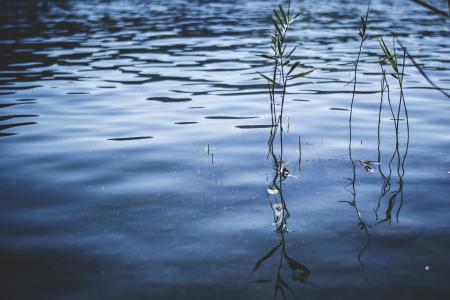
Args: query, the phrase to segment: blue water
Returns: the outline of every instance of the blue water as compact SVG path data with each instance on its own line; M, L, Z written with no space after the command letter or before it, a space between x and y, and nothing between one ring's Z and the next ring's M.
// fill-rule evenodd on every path
M280 242L271 207L273 196L266 193L273 171L267 148L271 121L266 83L256 72L270 72L270 64L260 55L270 50L267 31L271 30L270 16L278 1L142 1L137 0L87 1L38 1L2 1L0 12L0 291L3 299L272 299L280 258L276 253L253 272L256 262ZM348 202L353 198L347 187L353 175L348 153L348 111L352 94L352 69L358 48L358 21L366 9L367 1L304 1L296 3L301 15L289 31L289 44L298 46L294 55L303 69L316 71L289 87L285 108L284 160L293 175L285 181L283 193L290 212L285 244L288 255L311 270L306 282L294 281L288 265L281 269L285 282L296 295L286 292L289 299L447 299L450 295L450 216L450 99L430 85L407 57L405 72L405 97L409 112L410 138L402 179L397 176L397 165L392 165L392 188L378 204L384 181L377 166L372 174L357 165L354 180L358 212ZM394 32L435 84L450 93L449 20L409 1L373 1L369 17L369 37L361 57L353 120L353 158L376 161L378 109L380 100L379 33L391 45L390 32ZM382 170L386 170L395 145L392 122L386 112L383 116ZM402 203L396 197L390 221L379 223L385 216L391 194L401 186ZM358 227L359 217L370 225L367 233ZM301 139L301 168L297 167L299 135ZM445 11L446 1L428 1ZM392 82L392 97L397 101L398 87ZM403 119L401 151L405 152Z

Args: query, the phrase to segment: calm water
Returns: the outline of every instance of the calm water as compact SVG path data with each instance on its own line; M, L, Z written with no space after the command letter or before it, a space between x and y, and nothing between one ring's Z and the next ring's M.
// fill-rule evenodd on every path
M279 274L295 295L285 289L289 299L448 299L450 271L450 99L430 86L410 61L406 61L405 95L409 113L410 141L406 157L403 131L401 147L404 175L399 177L398 163L386 164L395 149L393 127L388 114L383 114L382 170L392 169L390 190L383 193L384 181L377 167L371 175L358 165L354 176L348 154L348 110L351 98L352 61L357 57L359 16L365 13L366 1L300 1L301 18L291 29L289 43L299 46L295 54L304 69L316 68L315 72L289 88L285 106L289 129L284 132L284 159L293 176L284 181L283 193L290 215L283 244L290 257L310 271L303 283L276 252L253 273L256 262L280 242L281 235L275 232L273 205L275 196L266 193L273 171L268 147L271 119L266 85L256 72L269 72L270 66L260 55L270 50L266 33L271 27L270 16L276 1L173 1L101 0L95 1L2 1L0 12L0 291L3 299L272 299ZM437 86L450 88L449 21L409 1L374 1L369 20L369 39L362 55L353 122L353 158L377 161L377 131L380 79L377 57L380 53L375 36L394 31ZM355 206L343 201L353 201L347 185L355 183ZM302 161L298 168L298 140L301 135ZM430 1L446 11L446 1ZM361 219L369 225L367 233L358 226ZM393 99L398 92L393 83Z

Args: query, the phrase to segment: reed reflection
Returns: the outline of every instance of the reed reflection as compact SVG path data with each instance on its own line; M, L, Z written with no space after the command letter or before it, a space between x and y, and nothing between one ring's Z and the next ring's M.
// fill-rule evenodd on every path
M403 51L403 58L401 74L397 74L396 77L400 87L400 93L396 113L393 108L391 101L391 97L390 86L386 74L387 74L383 64L383 58L380 62L380 67L382 72L381 89L381 95L378 122L378 160L381 161L381 121L384 96L386 96L395 131L395 145L394 150L388 161L386 170L385 171L379 163L378 169L383 181L381 192L375 211L377 222L378 224L386 222L391 223L393 210L395 209L395 216L397 223L399 220L399 215L404 202L404 196L403 192L405 169L405 163L408 153L410 138L410 130L408 113L403 91L403 82L405 62L406 48L402 47ZM392 175L394 171L397 179L395 187L392 183ZM384 216L380 216L383 202L386 202L386 206L384 209ZM406 140L402 141L401 130L406 134ZM406 125L402 127L400 122L406 120ZM405 119L401 119L401 115L402 107Z
M290 62L290 57L296 48L288 49L285 40L286 34L290 25L299 15L294 15L289 1L286 12L280 4L278 10L274 10L273 22L275 29L275 33L269 35L273 52L268 55L262 55L274 65L270 77L260 74L267 82L269 96L270 100L271 126L268 142L268 157L272 162L272 172L271 181L266 191L271 197L270 204L273 214L275 230L279 238L277 243L264 255L257 260L253 272L257 271L266 260L277 258L274 280L267 279L257 280L256 283L274 283L274 299L280 296L285 300L288 293L295 294L288 282L297 282L306 283L310 272L308 268L288 254L287 247L288 221L290 215L285 197L283 193L283 185L288 178L293 177L284 160L283 147L284 122L283 118L284 106L287 93L288 82L297 78L303 77L312 71L301 72L294 75L295 70L300 66L300 62ZM299 145L299 171L301 162L301 149ZM290 280L284 278L286 271L290 273ZM287 123L289 131L289 119Z
M405 163L408 153L410 138L410 130L408 112L403 90L406 48L402 47L402 62L397 61L399 56L396 52L395 40L393 38L393 51L389 50L382 37L379 37L380 48L383 52L379 60L379 64L381 72L380 95L380 100L378 112L377 139L377 160L354 159L352 149L352 117L353 105L356 92L356 83L357 69L360 53L355 64L353 84L353 93L349 121L349 156L352 168L352 177L348 178L350 182L345 188L351 195L350 200L340 201L349 204L354 210L357 220L357 227L366 234L366 241L357 255L358 262L364 267L362 257L368 248L372 240L371 229L376 226L383 223L391 223L394 213L396 222L399 222L399 215L404 203L404 195L403 191L405 170ZM374 211L375 220L371 222L363 217L357 199L357 166L362 167L366 174L378 173L382 180L380 191ZM365 16L360 20L364 29L361 39L361 45L367 37L365 31L369 9L369 7ZM391 100L391 86L394 82L398 87L398 101ZM387 129L390 133L394 132L394 139L389 141L382 133L387 119ZM387 80L390 74L394 79Z
M270 205L273 212L273 216L275 231L279 238L277 243L263 256L257 261L253 271L257 271L265 261L270 259L277 261L276 266L274 280L269 280L265 279L254 281L257 283L274 283L274 300L281 295L282 299L287 299L287 293L295 294L293 290L290 286L290 282L295 282L306 283L310 272L309 268L289 255L287 249L288 221L290 215L285 197L283 193L283 186L288 178L294 177L283 161L283 126L281 120L281 116L276 116L276 112L272 112L272 127L270 131L268 142L268 157L272 162L272 175L270 184L267 188L267 193L271 196ZM290 280L285 279L286 272L290 272ZM301 164L300 158L298 163Z

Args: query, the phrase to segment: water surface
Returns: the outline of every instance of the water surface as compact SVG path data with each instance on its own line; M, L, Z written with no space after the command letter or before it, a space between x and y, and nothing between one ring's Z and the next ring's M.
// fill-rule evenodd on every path
M0 255L2 296L6 299L272 299L280 257L274 255L253 272L256 262L280 242L271 208L274 196L267 193L273 173L268 144L272 126L266 85L257 72L270 72L270 64L260 55L270 50L266 32L271 29L270 16L278 1L141 1L137 0L89 1L38 1L2 1L0 9ZM294 279L288 266L282 266L283 278L295 294L288 298L323 299L382 299L444 299L449 296L450 204L450 103L447 97L430 86L410 61L406 60L405 95L409 111L410 141L402 178L397 177L397 166L392 165L392 187L383 198L383 179L377 168L370 174L358 165L354 175L348 155L348 113L352 92L352 63L357 53L359 17L365 13L366 1L304 1L297 3L301 19L292 26L288 42L298 47L295 56L305 70L315 68L314 73L290 86L285 106L289 129L284 132L284 161L294 176L285 180L283 193L290 212L285 244L288 255L311 270L305 283ZM395 32L431 79L449 93L450 72L448 20L409 1L374 1L369 18L369 39L361 59L353 123L353 157L363 160L377 160L377 129L380 81L376 35ZM385 113L381 154L387 159L395 150L394 132ZM394 202L391 218L382 223L394 191L404 200ZM347 202L353 199L347 188L353 179L358 211ZM369 235L357 225L361 219L370 224ZM299 169L298 138L301 136L302 161ZM445 10L447 1L429 1Z

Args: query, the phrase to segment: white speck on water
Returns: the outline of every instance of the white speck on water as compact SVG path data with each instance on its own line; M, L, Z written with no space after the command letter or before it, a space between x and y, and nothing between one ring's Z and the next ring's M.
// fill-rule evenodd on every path
M279 191L278 190L275 186L269 186L267 189L267 193L270 195L274 195L278 194Z
M427 271L431 270L430 269L430 268L427 264L425 267L426 272Z

